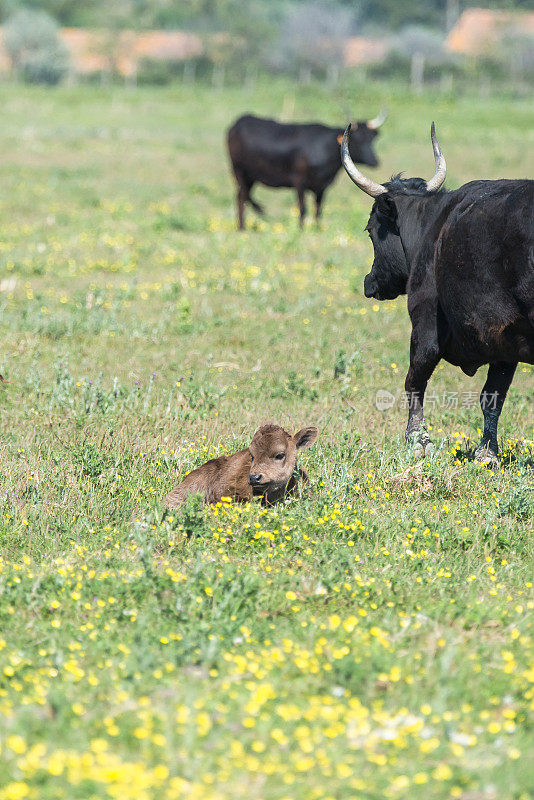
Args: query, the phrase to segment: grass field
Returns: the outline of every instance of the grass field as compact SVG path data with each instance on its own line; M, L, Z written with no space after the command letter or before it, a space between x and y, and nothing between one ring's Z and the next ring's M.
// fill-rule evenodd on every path
M387 102L391 113L376 147L383 164L372 176L383 179L401 170L428 178L434 170L428 125L435 119L453 187L473 177L534 177L534 115L531 101L405 94L386 87L354 87L340 94L312 86L297 91L276 81L249 94L241 89L174 88L162 90L80 89L43 91L1 86L0 321L0 434L0 800L372 800L393 799L526 800L534 796L532 586L534 387L531 366L520 366L501 419L502 464L489 471L466 458L480 433L478 397L486 370L472 379L443 363L430 386L438 399L457 391L458 408L439 402L427 409L437 455L418 465L404 445L405 412L400 393L408 363L409 325L404 298L380 304L363 298L363 281L373 255L365 232L370 202L342 174L326 197L323 225L299 231L293 195L259 188L255 195L268 207L265 221L249 212L247 233L235 231L234 189L223 144L225 126L245 110L278 116L293 106L295 118L343 124L345 101L359 118L373 115ZM212 456L246 445L257 425L270 419L293 431L306 424L318 424L321 439L301 459L312 480L312 495L273 509L225 504L207 511L193 505L165 519L160 499L190 470ZM381 388L399 396L390 411L378 411L374 397Z

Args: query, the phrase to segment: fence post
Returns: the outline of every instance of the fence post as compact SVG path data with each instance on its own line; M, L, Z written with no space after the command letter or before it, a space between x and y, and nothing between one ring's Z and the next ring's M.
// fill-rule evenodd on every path
M411 88L414 93L418 94L422 91L424 83L424 74L425 58L423 54L419 52L415 52L412 56L411 63Z
M137 66L134 66L131 72L124 75L124 83L126 88L131 89L136 88L137 84Z
M442 73L440 80L440 88L443 93L448 93L452 92L453 88L453 77L452 73Z
M250 91L253 91L256 83L258 72L257 67L251 64L247 64L245 77L244 88Z
M330 87L334 87L338 85L340 72L339 65L336 63L330 63L327 68L327 82Z
M225 75L225 64L215 64L213 68L212 79L212 88L222 89L224 85Z
M311 80L311 69L307 66L300 66L299 75L299 84L309 84Z
M489 76L485 75L481 75L479 82L479 96L485 98L489 98L491 93L491 80Z
M189 85L189 84L193 85L195 83L196 69L196 62L192 59L187 59L184 64L183 77L183 83Z

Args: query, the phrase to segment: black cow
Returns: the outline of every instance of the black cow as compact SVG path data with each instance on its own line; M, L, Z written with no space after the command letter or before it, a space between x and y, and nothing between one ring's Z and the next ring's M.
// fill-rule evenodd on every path
M402 179L398 176L383 185L371 181L356 168L349 154L347 131L342 144L343 163L351 179L375 200L367 226L374 248L374 264L364 283L365 296L390 300L406 292L412 327L409 368L405 384L409 405L409 415L406 436L413 434L418 454L427 454L432 448L423 417L424 395L428 381L441 358L457 366L472 377L480 366L489 364L488 375L480 399L484 420L484 435L474 455L480 461L495 461L498 452L497 435L498 420L518 362L534 363L534 180L476 180L448 193L441 188L447 172L432 122L431 135L436 165L435 176L428 182L418 178Z
M271 187L291 187L297 191L300 213L300 225L303 225L306 211L305 200L305 191L309 190L316 195L316 220L320 218L322 201L325 190L333 181L341 167L340 146L344 128L332 128L318 123L306 124L285 124L248 115L238 119L229 130L227 136L228 150L238 187L237 198L239 228L244 229L244 208L247 200L259 213L263 213L263 208L251 198L250 193L255 181ZM379 164L373 150L373 142L387 115L383 112L373 120L355 123L351 132L349 146L353 160L373 167Z

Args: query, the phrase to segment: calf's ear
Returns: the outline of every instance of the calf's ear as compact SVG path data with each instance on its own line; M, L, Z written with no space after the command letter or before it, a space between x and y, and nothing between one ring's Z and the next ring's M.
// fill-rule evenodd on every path
M313 426L309 426L298 431L293 437L297 450L304 449L312 445L318 439L318 429Z

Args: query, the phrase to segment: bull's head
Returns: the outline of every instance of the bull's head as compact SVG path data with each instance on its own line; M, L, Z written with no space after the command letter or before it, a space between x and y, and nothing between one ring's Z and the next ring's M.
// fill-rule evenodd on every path
M296 468L299 451L308 447L316 441L318 434L317 427L305 427L292 436L278 425L267 424L259 428L255 433L249 448L251 459L249 482L253 489L255 494L265 495L268 500L283 494Z
M379 163L373 148L375 138L377 137L379 128L383 124L387 117L387 113L384 108L377 117L371 120L356 122L350 125L349 150L352 161L372 167L377 167Z
M402 241L395 194L391 184L379 184L364 176L355 165L349 150L350 124L343 137L341 148L343 164L349 176L358 187L375 199L366 229L369 233L374 249L374 261L371 269L364 281L364 294L379 300L393 299L405 292L410 271ZM427 182L417 178L401 182L408 187L417 187L419 193L428 193L438 191L444 183L446 172L446 163L435 134L434 122L432 122L431 137L435 160L435 175Z

